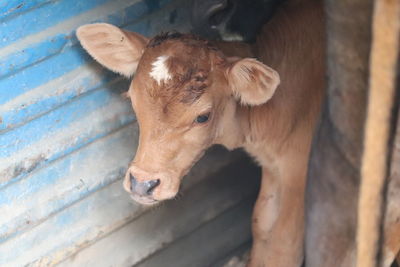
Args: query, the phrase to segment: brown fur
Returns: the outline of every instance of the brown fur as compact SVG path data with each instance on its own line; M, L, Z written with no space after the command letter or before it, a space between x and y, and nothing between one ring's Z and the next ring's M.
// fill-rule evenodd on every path
M84 26L78 30L78 37L90 54L100 62L112 70L130 75L136 71L129 92L140 128L139 147L124 182L124 187L137 201L146 204L174 197L178 191L181 179L211 144L221 144L231 149L243 146L259 163L263 169L262 185L253 216L253 233L254 241L249 266L296 267L301 265L303 257L304 219L304 194L308 157L314 126L319 113L324 84L324 25L320 1L306 0L301 3L297 1L286 3L263 29L254 46L235 43L217 43L213 45L196 37L178 34L165 34L149 41L142 36L131 43L124 43L127 51L134 49L134 55L143 50L140 60L130 74L125 72L129 67L122 65L137 58L126 53L123 61L102 60L101 56L112 54L100 51L104 46L90 44L93 36L100 36L101 31L106 31L115 42L122 35L128 39L136 37L130 33L97 24ZM152 179L160 179L160 184L154 190L151 196L139 196L134 192L130 192L130 174L140 182ZM163 80L159 83L150 76L154 62L161 56L168 56L163 72L171 74L172 78ZM195 123L196 117L203 114L210 114L209 121L203 124ZM121 49L121 43L117 41L117 48Z

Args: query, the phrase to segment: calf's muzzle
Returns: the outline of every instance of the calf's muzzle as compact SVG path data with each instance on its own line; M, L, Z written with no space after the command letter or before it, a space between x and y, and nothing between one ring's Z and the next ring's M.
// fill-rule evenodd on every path
M130 175L130 180L131 184L130 186L131 192L133 192L139 195L140 196L150 196L156 187L160 184L160 180L159 179L149 180L141 182L135 179L135 178L131 173Z

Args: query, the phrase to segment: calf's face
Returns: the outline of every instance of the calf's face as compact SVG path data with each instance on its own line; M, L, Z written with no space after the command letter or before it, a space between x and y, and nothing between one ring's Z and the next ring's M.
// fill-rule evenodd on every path
M274 70L253 59L226 58L220 51L205 41L193 36L174 33L161 34L150 40L136 33L128 32L108 24L91 24L78 28L77 35L83 47L100 63L111 70L129 77L135 73L128 92L140 128L139 145L134 159L130 165L124 180L124 188L132 194L133 199L143 204L153 204L159 201L172 198L177 194L182 177L188 172L190 168L203 154L208 147L215 143L221 143L234 137L238 122L236 111L237 105L261 105L270 99L279 83L279 76Z

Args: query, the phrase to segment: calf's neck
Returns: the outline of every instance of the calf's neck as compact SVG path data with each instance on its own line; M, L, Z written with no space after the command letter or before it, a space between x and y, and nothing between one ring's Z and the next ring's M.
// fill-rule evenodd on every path
M77 35L83 47L100 63L111 70L128 77L134 75L128 92L140 127L139 145L134 159L130 165L124 181L124 187L135 200L143 204L153 204L163 200L172 198L177 194L182 178L212 144L221 144L230 149L242 147L262 166L262 182L253 217L253 245L248 266L293 267L300 266L303 259L305 179L312 135L319 112L324 85L324 28L321 4L317 1L287 1L263 28L255 44L216 42L212 43L192 35L176 33L164 33L149 39L137 33L125 31L106 23L84 25L77 30Z

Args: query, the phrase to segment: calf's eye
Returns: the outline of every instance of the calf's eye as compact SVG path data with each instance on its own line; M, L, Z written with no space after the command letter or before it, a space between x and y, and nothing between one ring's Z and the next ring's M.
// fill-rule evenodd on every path
M196 118L195 122L198 123L204 123L208 121L210 114L210 113L206 114L200 115Z

